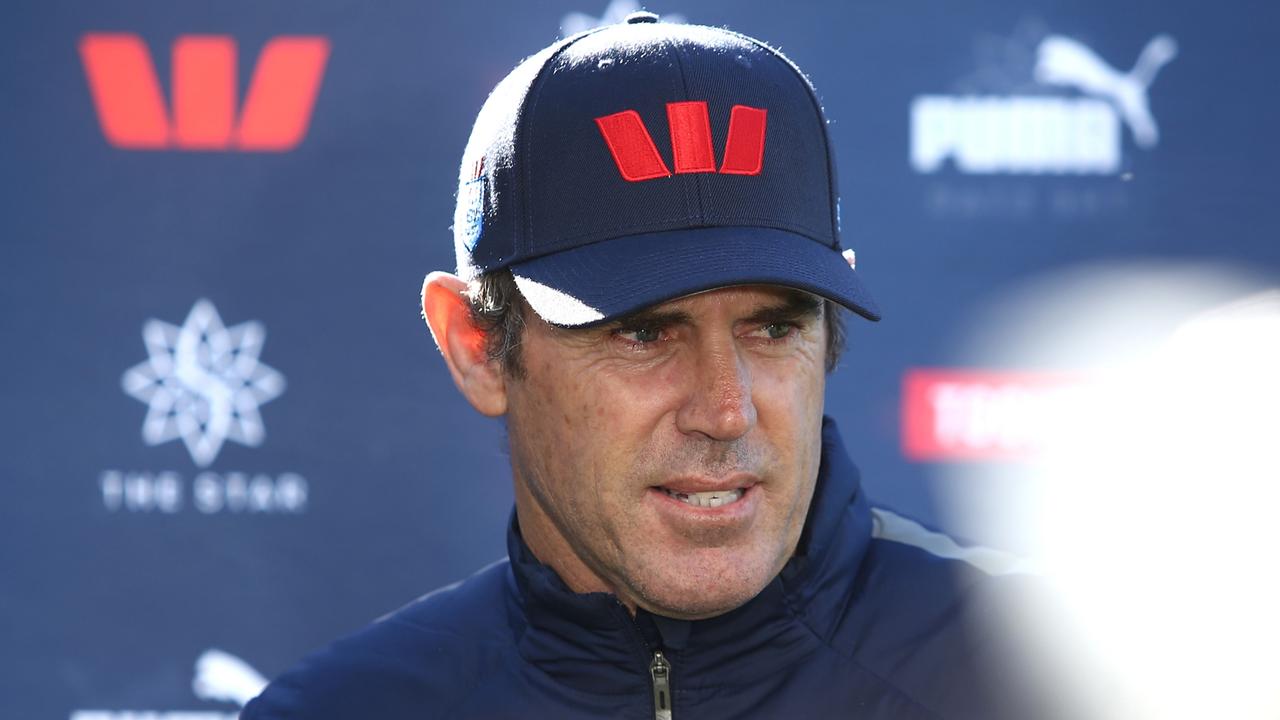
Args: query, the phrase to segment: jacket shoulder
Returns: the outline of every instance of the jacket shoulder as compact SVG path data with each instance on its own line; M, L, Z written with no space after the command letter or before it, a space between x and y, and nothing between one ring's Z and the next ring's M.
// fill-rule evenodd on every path
M1043 591L1039 580L1016 555L984 547L963 546L946 536L891 512L877 509L873 513L875 528L860 580L863 601L854 605L844 623L841 641L859 664L940 717L1006 717L1005 710L1014 704L1002 659L1008 635L1015 631L1009 613Z
M436 590L383 617L355 633L312 654L269 684L262 694L247 705L240 717L245 720L310 719L365 717L389 718L424 718L445 717L495 665L502 664L513 647L506 603L508 564L505 559L482 570L464 581Z

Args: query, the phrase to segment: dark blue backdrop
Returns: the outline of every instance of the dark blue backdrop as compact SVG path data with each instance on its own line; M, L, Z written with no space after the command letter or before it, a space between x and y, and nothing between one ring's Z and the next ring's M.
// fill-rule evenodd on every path
M459 158L473 118L491 87L520 59L553 40L563 26L626 11L626 2L368 3L328 0L302 3L43 2L8 8L1 26L0 201L0 439L0 717L107 719L127 710L232 714L255 672L270 677L319 644L501 556L511 497L501 426L472 413L455 391L419 316L417 293L424 273L453 266L450 226ZM829 385L828 411L839 420L873 497L923 519L945 524L934 490L990 497L1018 490L1019 464L975 440L966 451L935 437L931 455L903 455L903 382L912 367L1071 371L1064 367L1018 367L979 338L990 309L1028 281L1065 268L1117 262L1229 267L1251 288L1273 283L1280 272L1275 24L1280 14L1266 3L1135 2L1122 4L1016 0L792 3L657 2L648 9L746 32L779 46L810 74L826 106L839 159L844 235L886 316L880 325L850 322L850 351ZM163 100L162 125L147 125L143 100L90 85L96 71L140 82L125 54L89 57L90 38L146 48ZM303 129L273 150L254 149L247 126L250 85L282 97L310 76L319 90L275 109ZM1115 93L1139 81L1160 136L1140 142ZM325 57L270 68L265 49L282 36L324 41ZM158 147L140 148L105 132L106 102ZM1075 41L1074 54L1037 74L1046 38ZM214 97L226 72L233 79L232 114ZM946 156L936 167L912 163L912 146ZM934 112L913 126L912 109L930 101ZM1129 73L1146 47L1154 54L1140 74ZM217 58L229 46L238 54L234 68ZM179 61L173 47L208 49Z

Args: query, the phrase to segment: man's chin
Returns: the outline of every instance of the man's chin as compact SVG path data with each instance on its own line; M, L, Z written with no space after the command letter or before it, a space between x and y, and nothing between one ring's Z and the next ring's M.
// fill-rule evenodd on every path
M687 598L654 598L652 602L639 603L639 606L651 613L674 619L687 620L702 620L725 614L747 603L759 593L759 589L753 593L738 593L713 597L698 598L696 602L689 602Z
M776 574L764 569L746 573L742 565L727 565L719 568L686 567L683 572L670 572L658 574L645 584L636 601L637 606L655 614L676 619L693 620L710 618L729 612L745 604L758 595Z

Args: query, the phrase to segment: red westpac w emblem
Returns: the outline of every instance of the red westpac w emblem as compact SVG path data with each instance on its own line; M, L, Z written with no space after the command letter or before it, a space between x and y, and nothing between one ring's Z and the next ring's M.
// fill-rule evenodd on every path
M632 109L594 119L624 180L635 182L672 175L638 113ZM707 105L703 100L667 103L667 112L675 173L717 173ZM767 110L735 104L732 108L723 160L718 172L726 174L757 175L762 171Z
M328 38L313 36L277 36L266 43L259 56L239 117L235 115L237 46L233 37L218 35L182 35L173 43L171 69L172 113L166 108L152 59L144 42L137 35L125 33L89 33L80 38L79 49L103 133L113 146L131 149L286 151L295 147L305 136L330 49Z

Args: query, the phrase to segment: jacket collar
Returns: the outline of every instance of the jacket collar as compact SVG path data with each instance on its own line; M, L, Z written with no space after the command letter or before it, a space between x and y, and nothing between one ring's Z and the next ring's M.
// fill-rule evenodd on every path
M510 621L520 655L554 679L593 692L617 692L645 677L654 650L660 647L671 660L674 672L689 677L711 672L744 684L802 657L830 637L853 596L862 560L870 541L871 515L860 487L859 473L848 457L833 421L824 417L822 459L814 495L797 551L779 575L749 602L723 615L699 621L674 620L639 611L634 619L612 593L573 593L550 568L538 562L522 539L513 511L507 538L511 572L509 597ZM748 656L768 651L770 662L751 662Z

